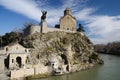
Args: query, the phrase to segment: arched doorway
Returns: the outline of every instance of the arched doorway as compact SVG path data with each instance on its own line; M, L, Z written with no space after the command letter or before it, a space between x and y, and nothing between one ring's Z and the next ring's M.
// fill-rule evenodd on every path
M17 63L19 68L20 68L22 64L22 60L21 57L17 57L16 60Z

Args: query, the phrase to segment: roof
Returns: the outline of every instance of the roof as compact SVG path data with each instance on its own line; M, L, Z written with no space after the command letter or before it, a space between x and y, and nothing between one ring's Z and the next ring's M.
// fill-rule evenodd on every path
M10 47L15 45L18 44L23 47L25 46L22 46L22 45L18 43L18 40L17 42L13 42L5 46L5 47L8 46Z
M64 11L71 11L70 8L67 7ZM76 18L71 15L68 16L70 16L74 19L76 20ZM65 15L60 18L60 19L64 18L66 15Z
M70 8L67 7L65 10L65 11L68 10L70 11Z
M76 20L76 18L71 15L68 16L70 16L74 19ZM66 16L67 15L60 17L60 20Z
M13 42L7 45L5 46L12 46L20 43L17 42Z

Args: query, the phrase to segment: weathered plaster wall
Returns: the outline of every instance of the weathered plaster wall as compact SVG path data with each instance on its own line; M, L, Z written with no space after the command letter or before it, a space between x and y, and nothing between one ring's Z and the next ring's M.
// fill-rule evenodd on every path
M68 32L73 33L77 32L75 31L66 30L62 29L52 28L47 28L47 32L60 31Z
M9 54L9 68L12 69L16 68L17 66L17 59L16 61L17 57L20 57L21 59L22 66L23 65L27 64L26 63L27 55L29 54L26 54L22 53L24 54L20 53L19 54L17 53L18 54L12 53L13 54Z
M28 50L19 44L14 44L16 45L6 46L5 46L4 50L5 49L7 53L27 53Z
M30 33L31 34L33 34L37 32L40 32L40 28L42 27L39 26L31 26Z

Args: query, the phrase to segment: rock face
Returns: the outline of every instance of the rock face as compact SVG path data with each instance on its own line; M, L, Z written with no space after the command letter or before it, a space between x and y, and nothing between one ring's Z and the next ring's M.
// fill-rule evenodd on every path
M85 69L91 68L93 66L97 64L102 64L103 62L99 57L97 53L94 52L94 48L92 42L82 33L76 33L58 32L50 32L48 33L36 33L30 36L24 38L21 43L25 46L31 48L31 53L28 59L29 64L35 65L36 64L43 64L44 66L48 66L52 67L53 70L52 74L61 74L73 72L78 71Z

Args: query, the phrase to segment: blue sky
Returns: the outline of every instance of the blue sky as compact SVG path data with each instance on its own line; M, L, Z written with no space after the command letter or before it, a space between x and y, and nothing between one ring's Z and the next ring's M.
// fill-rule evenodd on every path
M0 35L2 35L6 33L16 29L17 28L22 28L25 23L34 22L37 26L40 22L41 10L47 10L48 14L47 15L47 22L50 27L53 27L54 25L59 23L59 19L62 15L63 17L63 12L66 7L68 7L71 9L73 16L75 16L77 20L77 23L81 23L84 27L86 31L86 35L91 39L93 43L97 44L100 43L104 43L116 41L120 41L120 5L120 0L0 0Z

